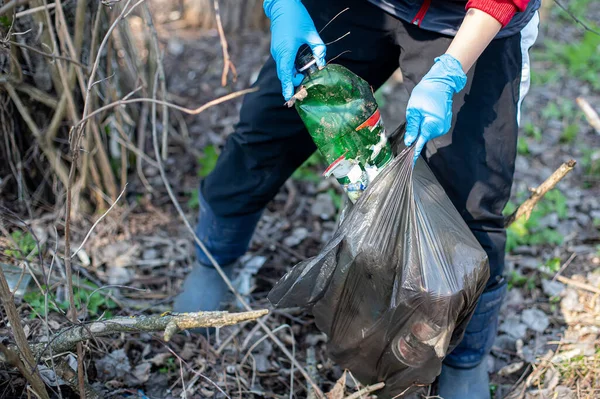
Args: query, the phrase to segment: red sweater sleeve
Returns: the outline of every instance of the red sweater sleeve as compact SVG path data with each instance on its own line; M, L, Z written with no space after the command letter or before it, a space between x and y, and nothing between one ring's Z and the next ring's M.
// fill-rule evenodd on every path
M483 11L495 18L501 23L503 27L507 25L517 11L524 11L526 8L530 0L469 0L466 5L466 9L475 8Z

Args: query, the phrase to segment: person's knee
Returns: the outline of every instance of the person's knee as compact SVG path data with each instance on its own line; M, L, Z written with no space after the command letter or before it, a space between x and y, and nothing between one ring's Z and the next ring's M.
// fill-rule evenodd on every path
M226 265L232 263L246 252L257 224L263 211L252 212L247 214L229 217L225 217L215 214L215 213L200 191L199 196L199 209L198 222L196 230L199 239L219 264ZM204 251L197 244L196 249L197 260L204 265L209 265L212 263Z

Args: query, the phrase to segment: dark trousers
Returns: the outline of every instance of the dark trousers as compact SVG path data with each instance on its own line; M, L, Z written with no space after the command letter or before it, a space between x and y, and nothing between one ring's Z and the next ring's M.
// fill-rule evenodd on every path
M503 270L506 235L503 223L502 211L510 196L515 162L518 126L517 117L522 65L521 34L493 41L469 72L466 88L454 97L452 126L449 133L428 143L423 155L435 175L490 258L491 278L462 344L446 359L451 365L468 368L477 365L490 348L496 329L497 317L505 288L499 281ZM201 237L222 263L229 263L244 253L261 212L287 179L316 149L296 111L285 107L274 62L271 58L263 67L256 82L260 90L245 96L237 129L228 139L214 170L201 184L201 196L204 202L198 228ZM410 92L432 66L434 58L444 53L453 38L425 30L394 18L364 0L343 1L339 0L326 1L304 0L305 5L319 30L346 6L351 8L329 25L321 34L325 43L335 40L349 31L351 35L328 46L327 59L340 55L334 62L343 65L366 80L376 91L399 66ZM227 234L219 234L220 226L227 230ZM203 216L207 209L210 217Z

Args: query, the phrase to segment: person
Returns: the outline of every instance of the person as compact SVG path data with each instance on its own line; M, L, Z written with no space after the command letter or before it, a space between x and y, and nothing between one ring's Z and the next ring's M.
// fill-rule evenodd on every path
M399 66L410 95L406 111L405 145L416 143L415 157L421 154L488 255L490 267L490 279L460 344L446 358L438 381L439 395L447 399L481 399L490 397L487 365L483 360L490 350L497 331L497 319L507 286L502 278L506 237L502 213L510 195L515 163L520 106L529 87L529 49L537 37L539 0L303 0L264 0L263 8L271 24L271 58L264 64L255 84L259 90L245 96L235 132L230 135L212 173L201 182L198 236L230 277L237 259L245 253L263 209L290 176L316 149L295 109L284 107L302 78L294 68L294 61L300 45L308 44L320 66L325 65L326 56L364 78L376 91ZM173 308L177 311L217 310L227 291L226 286L203 252L198 249L198 263L186 279ZM347 11L330 21L347 6Z

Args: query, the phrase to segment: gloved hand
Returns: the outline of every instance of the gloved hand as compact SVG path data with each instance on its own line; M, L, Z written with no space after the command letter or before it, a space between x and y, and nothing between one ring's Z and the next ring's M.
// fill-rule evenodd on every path
M290 100L294 93L294 86L298 86L304 77L295 70L294 64L297 53L301 45L306 44L311 48L319 66L324 66L326 49L325 44L321 39L308 12L300 0L264 0L263 7L266 15L271 21L271 53L277 65L277 73L282 85L283 95L286 101Z
M435 59L434 64L430 70L414 88L408 102L406 117L407 124L404 142L406 146L410 146L416 141L414 157L415 163L427 141L446 134L450 128L452 117L452 96L462 90L466 83L466 76L459 61L449 54L445 54Z

